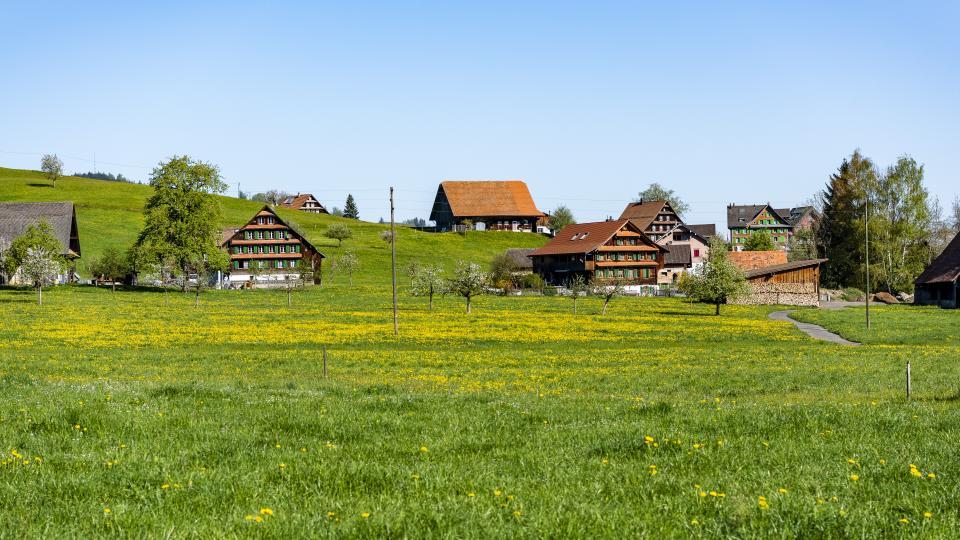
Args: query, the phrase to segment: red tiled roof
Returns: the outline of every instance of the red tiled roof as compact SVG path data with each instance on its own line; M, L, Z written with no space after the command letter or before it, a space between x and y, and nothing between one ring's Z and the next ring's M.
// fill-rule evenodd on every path
M536 207L526 183L519 180L509 180L505 181L443 181L441 185L454 216L461 217L540 217L546 215Z
M303 207L306 202L312 199L317 200L312 194L298 194L295 196L291 196L284 199L280 204L280 206L299 210L299 209ZM324 208L322 203L319 208Z
M954 282L960 279L960 234L958 234L950 243L947 247L916 280L914 284L922 284L945 283Z
M645 243L662 251L667 251L661 246L657 245L647 238L637 226L632 224L629 220L621 219L621 220L575 224L569 225L563 229L549 242L544 246L531 252L529 256L553 255L558 254L580 254L589 253L599 248L625 226L630 227L636 232L641 234L641 238Z

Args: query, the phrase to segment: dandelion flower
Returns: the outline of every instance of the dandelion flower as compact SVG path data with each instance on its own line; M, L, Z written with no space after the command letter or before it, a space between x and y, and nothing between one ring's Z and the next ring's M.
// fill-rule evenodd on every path
M260 509L260 514L263 515L273 516L275 512L271 509L265 507Z
M923 517L929 519L930 517L931 519L933 515L931 512L927 511L926 510L923 514Z
M857 474L853 474L851 475L850 476L850 480L855 482L859 480L859 476Z
M899 519L898 522L902 524L907 524L909 523L909 519L904 517Z
M758 505L760 509L767 509L769 508L769 504L765 496L759 496L758 501Z
M369 513L371 512L362 512L361 515L362 518L365 519L369 518L371 514Z
M783 494L785 494L789 491L785 488L781 488L783 487L777 489L778 493Z
M425 446L421 446L419 450L421 453L425 453L429 452L429 449Z
M112 513L111 512L111 510L109 507L105 507L103 510L104 515Z

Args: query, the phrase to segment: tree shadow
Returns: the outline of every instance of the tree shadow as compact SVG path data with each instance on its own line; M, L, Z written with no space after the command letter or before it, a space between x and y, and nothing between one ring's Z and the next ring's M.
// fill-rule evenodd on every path
M29 183L26 185L30 187L49 188L53 188L54 186L48 183L42 183L44 184L38 183Z

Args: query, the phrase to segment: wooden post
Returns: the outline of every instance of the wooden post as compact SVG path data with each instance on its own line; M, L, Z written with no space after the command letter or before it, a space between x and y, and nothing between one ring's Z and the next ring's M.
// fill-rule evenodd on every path
M326 379L327 377L328 372L327 367L327 349L325 345L322 348L322 354L323 364L322 362L323 378Z
M911 398L911 366L909 361L907 361L906 368L906 396L908 400Z
M394 189L391 185L390 190L390 214L391 236L391 252L392 274L393 318L394 334L396 337L399 333L398 320L398 315L396 275L396 233L394 215Z

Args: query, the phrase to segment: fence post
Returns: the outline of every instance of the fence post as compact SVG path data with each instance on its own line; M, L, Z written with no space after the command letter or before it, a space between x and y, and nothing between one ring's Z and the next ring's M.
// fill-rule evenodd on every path
M328 372L327 367L327 349L325 345L322 348L322 354L323 362L322 366L323 374L323 378L326 379L327 377Z
M908 401L911 397L911 365L908 359L906 366L906 395Z

